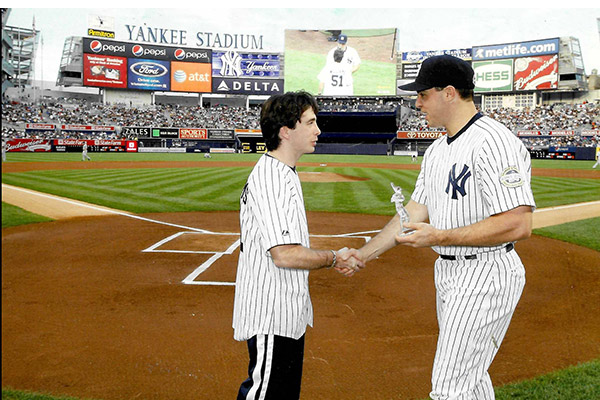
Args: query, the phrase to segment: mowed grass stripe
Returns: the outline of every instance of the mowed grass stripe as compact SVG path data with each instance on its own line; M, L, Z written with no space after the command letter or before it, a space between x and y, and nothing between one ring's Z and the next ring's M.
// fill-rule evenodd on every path
M247 168L213 168L209 169L187 168L185 169L173 169L169 172L164 169L142 169L143 174L133 172L125 179L120 170L103 170L92 173L87 170L81 170L79 174L73 171L39 171L5 175L3 180L7 183L70 198L75 198L92 203L135 212L167 212L197 210L206 207L212 210L225 209L229 210L238 208L238 199L249 171ZM104 177L99 185L99 175ZM118 176L114 177L115 172Z
M563 178L541 177L532 177L532 188L537 206L541 208L567 204L600 200L600 180L588 179L575 179Z
M65 180L46 174L42 175L26 173L3 176L3 182L10 184L60 196L79 200L113 208L139 213L146 212L163 212L186 211L192 208L189 199L167 197L156 186L151 190L141 191L137 190L133 182L130 187L119 187L104 185L97 185L85 182L75 182L71 180Z

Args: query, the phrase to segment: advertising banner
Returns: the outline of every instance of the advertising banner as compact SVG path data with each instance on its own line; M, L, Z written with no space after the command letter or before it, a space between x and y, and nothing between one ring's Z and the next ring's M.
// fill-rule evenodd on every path
M179 128L164 128L158 127L160 128L152 128L152 130L151 137L156 138L178 138L179 136Z
M514 64L514 86L515 90L529 90L556 89L558 86L558 54L551 55L521 58L515 59Z
M6 141L6 152L51 152L51 141L42 139L10 139Z
M83 83L87 86L93 86L119 88L127 88L127 59L123 57L104 55L83 54Z
M426 139L436 139L446 134L446 131L397 131L397 139L415 139L419 140Z
M421 63L426 59L433 56L444 55L450 55L469 61L472 57L472 49L468 48L462 49L450 49L444 50L422 51L418 51L402 52L402 63Z
M421 66L421 63L404 63L406 64L402 64L402 79L409 79L414 80L417 76Z
M600 136L600 130L592 130L586 129L581 131L581 136Z
M241 78L226 78L214 77L212 81L212 89L213 93L248 94L246 95L270 95L283 93L284 83L284 79L263 79Z
M95 140L79 139L55 139L52 141L55 151L60 152L77 152L81 151L84 144L88 144L88 151L93 152L121 152L125 151L129 152L133 152L137 151L137 141L121 140L107 140L99 139Z
M230 140L234 139L234 130L218 129L209 129L208 132L208 138L211 139Z
M210 64L212 61L212 50L208 49L188 48L177 48L167 47L167 54L170 60L174 61L191 62L202 63L206 63Z
M73 125L61 125L61 130L70 131L94 131L109 132L113 132L116 130L115 126L88 125L75 125L71 124Z
M550 135L553 136L573 136L575 135L575 131L571 130L552 130L554 131L550 131Z
M189 92L210 93L212 88L211 68L210 64L183 62L171 62L171 90L174 91Z
M149 127L135 127L125 126L123 127L122 128L122 134L126 136L133 137L133 136L138 137L150 137L151 132Z
M128 59L128 70L129 70L127 86L130 89L136 89L151 90L166 91L170 90L170 63L167 61L154 60L148 59Z
M517 136L522 137L530 137L543 135L541 131L529 130L521 130L517 131Z
M544 55L555 54L559 53L559 38L552 38L554 39L549 39L525 42L513 43L485 46L473 46L472 55L473 60L483 60L500 59L526 57Z
M83 37L83 53L95 54L100 55L105 55L127 57L128 55L127 48L127 44L123 42L119 42L110 40L105 40L89 38Z
M179 137L182 139L207 139L208 137L207 129L185 128L180 128L179 131Z
M227 77L255 77L276 78L280 76L280 62L278 54L243 53L232 50L226 52L220 51L212 51L212 76Z
M474 92L488 92L513 91L513 60L508 60L481 61L473 62L473 68L475 75L475 87Z
M171 47L148 44L140 44L88 38L83 37L83 52L91 54L118 56L133 58L150 59L168 61L177 61L207 63L211 63L212 59L212 51L209 49L185 48L179 47Z
M51 124L45 124L33 123L29 124L30 123L26 124L25 129L36 130L55 130L56 126L57 125Z

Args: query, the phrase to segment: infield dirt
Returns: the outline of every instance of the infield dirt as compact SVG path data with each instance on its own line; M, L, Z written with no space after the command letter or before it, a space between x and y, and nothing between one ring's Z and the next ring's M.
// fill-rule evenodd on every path
M145 221L125 215L75 217L44 223L2 229L2 386L55 394L108 400L139 399L233 399L247 368L246 344L233 341L231 323L234 286L208 286L199 284L207 281L229 283L234 282L238 250L222 256L188 286L181 281L213 255L199 252L230 246L236 237L209 235L193 231L161 249L189 252L148 252L142 251L183 230L160 222L220 233L239 231L237 212L144 214ZM315 311L315 328L308 329L302 395L306 399L419 399L427 397L437 334L432 266L437 255L429 249L394 248L351 279L330 271L316 271L310 275L311 290ZM527 284L506 338L490 371L495 386L524 379L599 357L600 317L596 309L600 299L600 272L597 267L599 252L555 240L536 236L515 245L527 269ZM308 212L311 234L331 235L380 229L390 218L386 216ZM312 237L313 247L333 248L361 245L361 238Z

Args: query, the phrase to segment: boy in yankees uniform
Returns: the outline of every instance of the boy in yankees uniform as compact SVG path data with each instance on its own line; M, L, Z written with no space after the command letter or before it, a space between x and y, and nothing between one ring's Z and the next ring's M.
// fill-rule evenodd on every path
M295 167L301 155L314 152L320 131L316 121L317 105L313 97L303 91L272 96L262 106L260 124L268 152L260 158L248 178L240 199L240 253L237 272L233 317L234 339L247 342L250 359L247 379L242 383L238 393L238 399L299 399L300 392L306 327L313 324L313 311L309 293L308 274L310 270L332 267L348 276L365 265L351 256L358 255L358 250L315 250L310 248L308 228L301 185Z
M439 334L432 374L432 390L429 396L435 400L495 399L491 380L487 371L504 337L525 283L524 267L514 248L513 242L527 238L531 235L532 215L535 204L530 185L531 164L529 154L520 140L503 125L477 112L473 100L473 71L469 63L455 57L441 55L425 60L415 82L399 88L418 92L416 107L424 112L430 127L446 127L447 135L436 140L426 151L414 191L406 207L411 219L403 227L413 232L400 234L401 226L397 215L368 243L360 251L365 261L372 259L397 244L415 247L430 247L440 255L434 266Z

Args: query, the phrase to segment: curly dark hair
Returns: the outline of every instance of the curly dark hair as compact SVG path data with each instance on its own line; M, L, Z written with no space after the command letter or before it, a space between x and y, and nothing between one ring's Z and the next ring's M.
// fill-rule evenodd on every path
M307 109L312 108L316 116L318 112L318 106L313 96L303 90L296 92L288 92L284 94L271 96L268 100L263 103L260 118L260 125L267 149L270 151L277 149L280 144L279 130L284 126L293 129L303 114Z

